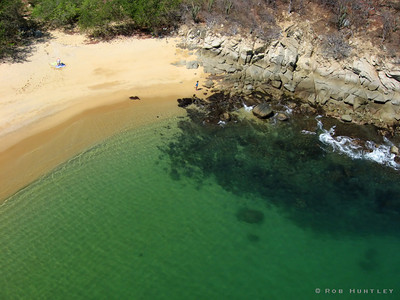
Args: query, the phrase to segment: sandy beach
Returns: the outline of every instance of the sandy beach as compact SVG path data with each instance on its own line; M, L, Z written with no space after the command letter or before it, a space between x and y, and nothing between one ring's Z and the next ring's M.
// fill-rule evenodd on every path
M38 44L25 63L0 64L0 140L0 203L9 196L61 163L96 143L128 126L139 126L163 118L185 113L176 104L176 98L190 96L195 93L194 85L196 81L204 79L204 75L200 69L190 70L172 64L181 60L193 60L188 51L177 48L175 39L148 39L128 38L118 39L111 42L88 43L84 35L69 35L59 32L53 32L51 39L44 43ZM56 69L51 65L59 58L66 64L66 68ZM141 100L129 100L129 96L138 96Z

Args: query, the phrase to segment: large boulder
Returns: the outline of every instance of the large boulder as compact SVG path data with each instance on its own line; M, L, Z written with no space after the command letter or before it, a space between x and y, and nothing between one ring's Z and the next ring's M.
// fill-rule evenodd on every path
M203 48L205 49L220 48L223 42L223 40L222 39L217 37L207 36L204 41L204 43Z
M269 104L264 102L265 103L258 104L258 105L254 107L252 111L255 116L259 118L264 119L272 117L274 115L274 111L272 109Z

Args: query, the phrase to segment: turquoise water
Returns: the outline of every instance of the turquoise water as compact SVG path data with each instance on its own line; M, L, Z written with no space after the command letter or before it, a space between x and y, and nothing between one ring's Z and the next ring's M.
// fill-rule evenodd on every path
M266 124L244 121L223 126L204 126L194 112L191 118L172 118L148 126L125 131L92 148L67 162L10 198L0 209L0 299L318 299L328 297L326 289L344 292L336 296L341 299L361 299L399 298L398 273L400 264L399 173L371 162L355 161L325 149L316 136L300 134L301 128L294 124ZM374 294L353 295L349 289L375 289ZM394 289L392 295L376 295L376 289Z

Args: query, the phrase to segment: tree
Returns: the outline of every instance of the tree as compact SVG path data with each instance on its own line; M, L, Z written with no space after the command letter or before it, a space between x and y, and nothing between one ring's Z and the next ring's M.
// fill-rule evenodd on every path
M27 27L27 22L23 16L23 3L19 0L2 0L0 3L0 57L3 57L8 54L12 54L12 50L22 42L22 36L23 32Z

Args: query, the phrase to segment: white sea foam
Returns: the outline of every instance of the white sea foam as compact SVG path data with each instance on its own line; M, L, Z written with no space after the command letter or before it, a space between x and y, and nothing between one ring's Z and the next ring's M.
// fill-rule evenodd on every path
M292 115L293 111L293 109L292 109L286 105L284 105L285 109L285 113L289 115Z
M317 133L316 132L312 132L307 130L302 130L301 133L303 134L316 135Z
M319 134L319 140L325 145L329 145L334 152L338 152L346 155L354 159L364 159L376 162L393 168L400 171L400 164L394 161L395 155L389 151L392 145L394 144L387 139L384 139L384 144L378 145L371 141L367 141L361 146L361 142L359 139L355 139L345 136L334 136L335 132L335 126L334 126L328 130L324 129L319 115L316 119L317 121L319 130L323 132Z
M248 106L244 103L243 102L243 107L245 111L250 112L251 112L254 107L255 106Z
M227 124L227 122L221 120L218 122L218 126L219 125L223 127Z

